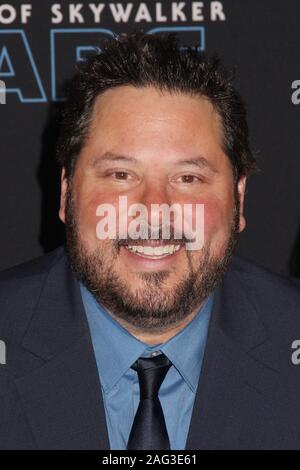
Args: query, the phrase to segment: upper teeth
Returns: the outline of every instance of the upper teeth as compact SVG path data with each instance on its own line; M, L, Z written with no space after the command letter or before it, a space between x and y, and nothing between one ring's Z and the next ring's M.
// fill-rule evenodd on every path
M125 247L131 251L143 254L150 256L159 256L165 254L171 254L180 249L180 245L167 245L155 247L145 246L144 246L129 245Z

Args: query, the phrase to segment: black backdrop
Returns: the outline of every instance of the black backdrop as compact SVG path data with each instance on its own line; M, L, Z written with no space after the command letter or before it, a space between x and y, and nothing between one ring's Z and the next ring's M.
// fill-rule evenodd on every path
M32 0L27 7L20 1L9 1L0 5L0 78L6 85L6 103L0 106L1 119L0 216L0 268L5 268L39 255L57 246L63 238L63 227L58 218L59 176L54 157L54 150L58 129L57 118L62 99L61 82L71 74L77 60L83 60L86 53L104 36L138 28L155 33L156 28L176 30L185 43L196 43L209 52L218 52L229 67L235 67L237 72L236 85L247 103L252 147L257 154L260 172L249 181L246 202L247 229L240 237L238 252L271 269L286 274L300 276L300 205L299 200L300 150L300 58L298 49L300 42L300 0L224 0L220 2L173 2L169 1L121 2L64 1ZM93 13L97 9L98 19Z

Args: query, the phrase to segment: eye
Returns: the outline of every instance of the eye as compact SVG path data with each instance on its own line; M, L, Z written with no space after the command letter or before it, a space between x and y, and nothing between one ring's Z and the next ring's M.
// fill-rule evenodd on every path
M110 177L111 175L114 179L118 180L122 180L125 181L131 179L131 175L128 173L124 171L114 171L109 174Z
M187 175L182 175L178 178L180 179L182 183L187 183L187 184L196 182L201 180L200 178L194 175L186 174Z

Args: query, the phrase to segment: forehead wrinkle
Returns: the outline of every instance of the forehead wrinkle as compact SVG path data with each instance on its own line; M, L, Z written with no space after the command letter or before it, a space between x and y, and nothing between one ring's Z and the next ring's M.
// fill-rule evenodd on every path
M131 156L127 156L118 154L115 154L111 152L105 152L102 156L96 157L92 160L91 165L93 167L97 166L102 163L107 162L114 162L118 161L129 162L137 164L139 164L139 161L135 158Z

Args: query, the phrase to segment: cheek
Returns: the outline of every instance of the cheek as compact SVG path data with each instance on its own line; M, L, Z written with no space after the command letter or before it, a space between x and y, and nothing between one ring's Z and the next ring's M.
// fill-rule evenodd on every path
M230 230L233 212L233 207L232 203L223 204L225 203L217 199L215 200L211 200L204 204L204 234L205 240L209 240L216 236L223 237L221 236L227 237Z
M108 197L107 194L100 190L95 190L91 191L82 191L77 194L77 205L78 211L77 215L82 236L86 239L94 239L99 241L96 235L96 228L98 223L102 217L97 215L97 211L98 207L102 204L108 204L112 205L117 209L118 202L118 198L114 198L111 196Z

